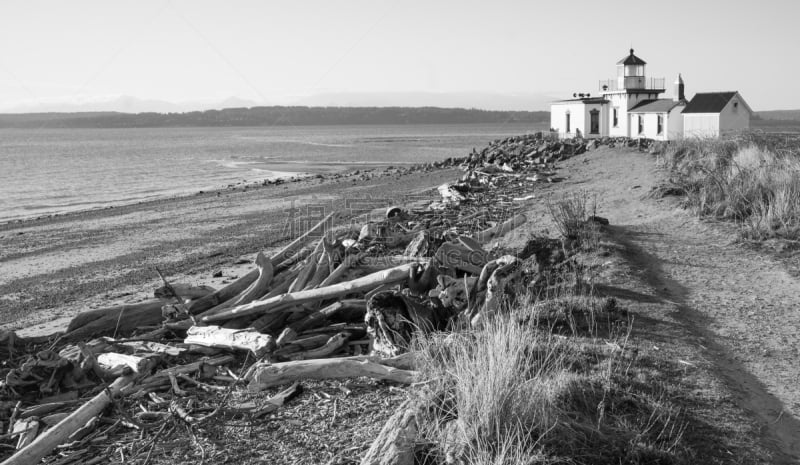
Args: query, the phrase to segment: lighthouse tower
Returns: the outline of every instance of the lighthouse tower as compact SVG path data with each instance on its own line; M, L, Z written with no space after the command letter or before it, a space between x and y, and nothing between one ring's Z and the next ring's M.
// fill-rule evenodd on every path
M646 78L646 62L634 54L632 47L629 54L617 62L617 78L600 81L599 88L600 94L609 101L608 109L609 135L613 137L631 137L631 120L627 111L643 101L657 99L659 95L665 92L665 78Z

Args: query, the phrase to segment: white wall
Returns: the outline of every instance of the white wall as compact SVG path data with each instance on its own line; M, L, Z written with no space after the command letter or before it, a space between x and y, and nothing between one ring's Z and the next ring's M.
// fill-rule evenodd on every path
M607 108L606 115L608 122L608 135L614 137L622 137L627 136L627 94L610 94L606 96L610 101ZM618 108L618 124L615 128L613 125L613 112L614 108Z
M631 137L636 138L647 138L657 140L667 140L668 128L668 116L666 112L660 113L630 113L631 119ZM638 117L643 116L643 127L644 131L640 134L638 131ZM661 134L658 133L658 116L661 115L663 119L662 130Z
M719 136L719 113L691 113L687 114L683 113L683 135L685 138L698 137L703 138Z
M683 138L683 132L684 126L682 112L686 105L681 104L673 108L668 115L667 132L667 139L672 140Z
M576 134L575 129L579 128L583 134L585 127L585 105L579 101L574 102L560 102L551 104L551 121L550 126L558 132L560 137L574 137ZM568 111L570 114L570 130L566 131L566 115Z
M658 98L658 93L610 93L603 96L610 101L605 111L608 124L608 135L615 137L637 137L637 128L628 124L630 120L628 110L643 100L649 100ZM619 125L615 129L613 126L613 108L618 106L618 117Z
M556 130L561 138L575 137L577 134L576 129L579 129L583 138L592 138L601 137L608 134L608 123L606 117L605 105L597 103L593 104L586 104L579 101L573 102L558 102L551 104L551 116L550 127ZM600 128L599 134L591 134L590 131L590 112L593 110L599 110ZM566 115L568 111L570 114L570 131L566 132Z
M750 125L750 112L747 105L737 93L728 103L720 113L719 123L719 127L721 134L749 129Z

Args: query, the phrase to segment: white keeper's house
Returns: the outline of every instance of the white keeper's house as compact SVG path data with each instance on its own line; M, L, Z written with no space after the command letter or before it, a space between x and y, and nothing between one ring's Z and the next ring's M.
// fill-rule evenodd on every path
M674 84L673 98L659 98L665 91L665 78L648 78L645 72L646 62L635 55L632 48L629 55L617 62L617 78L599 82L599 96L592 96L588 93L577 93L570 99L553 102L551 106L551 130L557 132L561 138L582 137L586 138L615 137L648 138L658 140L671 140L684 137L717 137L726 133L748 129L752 110L738 92L697 93L690 102L685 99L683 78L679 74Z

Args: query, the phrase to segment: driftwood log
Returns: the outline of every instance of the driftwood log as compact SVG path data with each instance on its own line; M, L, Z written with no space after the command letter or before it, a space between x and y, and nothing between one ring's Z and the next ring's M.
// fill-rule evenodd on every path
M465 315L473 327L479 327L485 318L497 312L508 297L507 294L510 290L508 284L518 278L521 272L519 268L520 260L510 255L505 255L489 262L484 267L475 285L471 304Z
M30 418L19 419L14 422L10 434L18 436L16 449L23 449L34 441L39 431L39 427L40 419L36 417L28 417Z
M415 465L415 448L418 438L418 430L417 419L420 414L420 406L406 401L400 408L386 423L361 461L361 465Z
M407 370L398 369L368 360L358 360L343 358L333 358L329 359L321 359L285 362L272 364L260 362L252 366L244 378L249 382L248 389L252 391L260 391L275 386L300 380L313 379L328 379L351 378L364 376L384 380L388 380L406 384L412 383L416 376L416 372Z
M256 357L260 357L273 350L276 346L275 340L272 336L251 330L240 330L223 328L216 326L192 326L187 332L187 336L184 341L185 344L192 344L207 347L213 347L234 350L244 350L252 352Z
M127 335L142 327L162 324L163 317L161 308L170 301L155 299L136 304L129 304L87 311L79 314L70 321L66 333L63 337L67 340L86 340L100 336L112 336Z
M303 392L303 387L297 382L296 382L288 388L269 398L266 402L264 406L254 411L251 411L253 417L257 418L264 415L274 412L288 401L297 396Z
M395 267L350 281L319 288L284 294L267 299L259 300L246 305L236 307L215 315L203 318L203 322L224 321L241 316L262 314L272 312L280 309L313 301L321 301L336 298L348 294L370 290L384 284L398 283L407 280L412 270L419 266L418 262Z
M134 355L123 354L112 352L107 352L96 355L96 361L102 369L113 373L120 372L120 374L126 371L136 373L145 373L151 369L155 364L155 359L151 357L145 357Z
M321 232L331 228L333 219L337 217L338 213L335 212L328 215L318 222L318 223L274 255L271 259L273 265L276 266L286 260L291 258L294 253L302 248L316 237L322 236Z
M222 309L244 304L248 303L263 296L267 292L273 277L273 267L271 262L260 252L256 255L255 263L257 267L258 276L256 280L240 293L227 301L207 311L214 312L218 309L221 311Z
M194 301L188 305L187 309L190 314L195 315L221 304L236 296L248 288L252 283L258 279L260 270L256 269L241 277L232 283L214 293ZM271 265L276 269L284 261L291 258L293 254L302 248L313 239L315 234L324 230L326 226L330 226L330 223L336 214L332 213L324 218L317 224L279 251L270 258Z
M216 289L210 286L196 286L188 284L175 283L170 285L171 290L165 285L158 288L154 291L154 297L161 299L168 299L173 296L173 292L183 299L194 300L216 292Z
M322 346L304 351L293 354L288 357L292 360L304 360L321 358L330 356L346 345L350 337L349 333L342 332L331 336Z
M283 340L283 345L272 353L273 358L280 361L286 361L290 355L304 351L321 347L330 339L330 335L326 334L317 334L298 339L285 343Z
M193 301L185 306L186 311L190 314L195 315L219 305L235 297L248 288L259 277L259 271L255 269L231 283L213 293Z
M504 235L527 221L527 217L523 214L519 214L498 225L479 232L472 236L472 239L480 243L486 243Z
M325 287L334 284L345 275L345 274L353 265L358 263L363 258L364 254L349 254L342 261L317 287Z
M420 330L426 332L438 330L444 330L455 313L452 309L434 305L430 302L405 290L401 291L384 291L374 294L367 303L367 311L365 319L370 340L370 353L390 357L396 356L407 351L415 331Z
M416 364L416 359L414 353L409 352L393 357L382 357L374 355L363 355L347 357L343 359L361 361L366 361L404 370L415 370Z
M303 261L302 267L294 281L291 284L288 290L289 293L296 292L302 290L315 272L317 263L321 254L319 251L316 251Z
M101 392L57 424L39 436L30 444L17 452L0 465L33 465L37 463L59 445L65 442L74 433L103 411L112 402L112 396L118 396L124 388L134 382L132 377L121 377L116 380L105 390Z
M314 273L303 288L304 290L316 288L329 276L332 271L333 260L332 256L333 250L333 245L323 238L321 241L322 247L322 251L318 261L316 264Z
M352 314L355 311L358 320L363 321L364 315L366 311L366 302L361 299L345 299L334 303L324 308L309 314L300 320L290 324L284 331L284 340L291 341L295 339L297 335L306 330L320 326L327 320L333 317L340 312L348 311ZM357 318L349 318L351 321Z

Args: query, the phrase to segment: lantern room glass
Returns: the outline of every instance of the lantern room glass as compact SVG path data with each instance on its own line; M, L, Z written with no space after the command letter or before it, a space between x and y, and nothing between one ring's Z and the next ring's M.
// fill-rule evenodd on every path
M623 68L625 68L625 77L632 76L641 77L645 76L645 69L644 65L627 65Z

